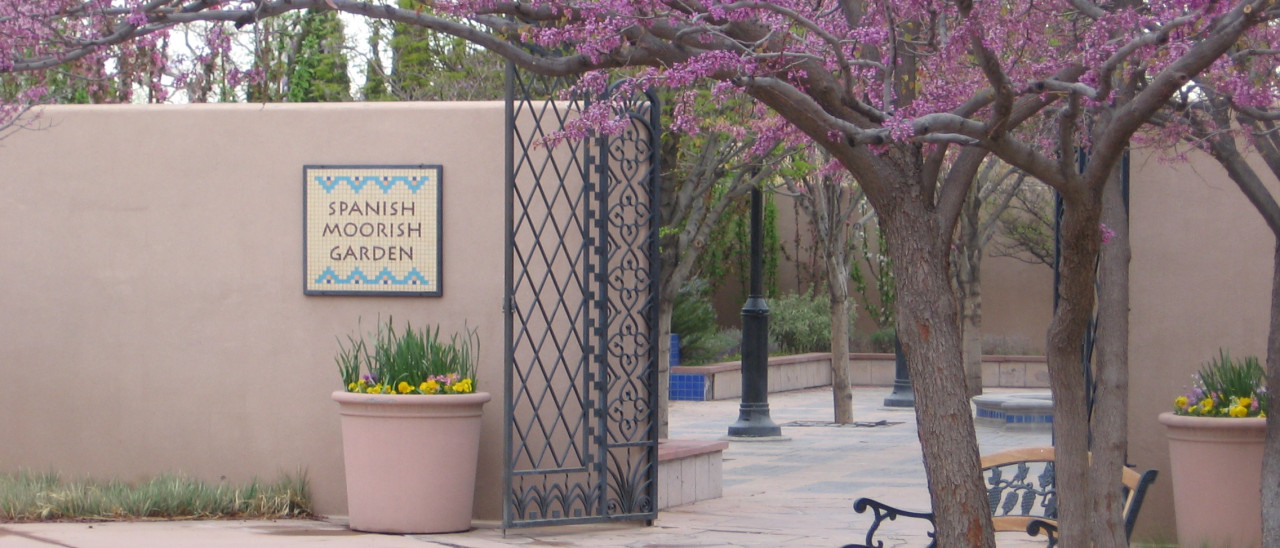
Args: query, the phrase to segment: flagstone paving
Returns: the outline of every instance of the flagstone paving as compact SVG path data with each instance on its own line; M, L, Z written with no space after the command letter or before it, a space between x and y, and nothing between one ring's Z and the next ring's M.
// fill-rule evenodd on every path
M278 547L309 546L366 546L374 548L429 547L480 548L518 546L653 548L708 547L833 547L860 540L871 518L852 512L853 501L866 495L906 509L928 509L929 503L913 410L882 407L888 387L855 388L855 426L830 425L833 412L829 389L814 389L769 395L770 411L787 441L731 442L723 455L723 497L662 511L652 526L628 523L501 530L496 524L478 523L475 530L459 534L398 536L354 533L342 526L342 518L319 521L203 521L119 523L0 524L0 548L155 546L200 548L218 546ZM738 401L671 402L671 438L714 440L723 437L738 415ZM984 454L1015 447L1050 445L1049 432L1009 430L978 425L979 450ZM923 547L928 543L922 523L889 522L881 533L886 547ZM1042 547L1047 543L1016 533L1000 533L996 543L1003 548Z

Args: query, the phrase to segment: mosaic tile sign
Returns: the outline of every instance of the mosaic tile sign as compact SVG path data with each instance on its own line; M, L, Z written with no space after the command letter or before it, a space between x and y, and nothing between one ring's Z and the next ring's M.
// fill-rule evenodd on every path
M413 166L304 166L305 238L304 292L308 295L370 295L441 296L441 165L417 165Z

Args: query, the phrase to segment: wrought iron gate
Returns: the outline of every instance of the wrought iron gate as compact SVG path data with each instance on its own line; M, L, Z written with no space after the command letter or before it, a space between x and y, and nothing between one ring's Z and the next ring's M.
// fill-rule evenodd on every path
M559 98L566 82L507 69L507 234L504 528L616 520L647 520L656 518L657 420L657 192L659 117L657 101L649 94L630 101L624 108L628 125L621 134L545 141L582 113L585 101Z

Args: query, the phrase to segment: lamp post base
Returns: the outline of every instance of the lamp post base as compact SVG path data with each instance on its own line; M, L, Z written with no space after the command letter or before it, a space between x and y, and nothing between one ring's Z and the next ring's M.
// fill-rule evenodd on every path
M771 420L768 403L757 403L743 402L740 406L740 413L738 421L728 427L728 437L733 438L748 438L781 437L781 428Z
M893 391L884 401L884 407L914 407L914 394L907 365L899 339L895 336L894 346L895 350L895 378Z
M884 400L883 405L886 407L914 407L914 393L911 385L909 381L901 382L895 381L893 392Z

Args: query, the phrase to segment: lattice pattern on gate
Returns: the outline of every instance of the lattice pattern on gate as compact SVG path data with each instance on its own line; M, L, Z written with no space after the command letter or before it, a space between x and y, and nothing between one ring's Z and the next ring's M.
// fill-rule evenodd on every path
M560 98L565 82L508 70L508 224L506 456L504 527L514 527L621 519L652 520L656 515L656 285L658 106L648 95L627 102L624 108L630 124L620 135L547 141L586 108L582 100Z

